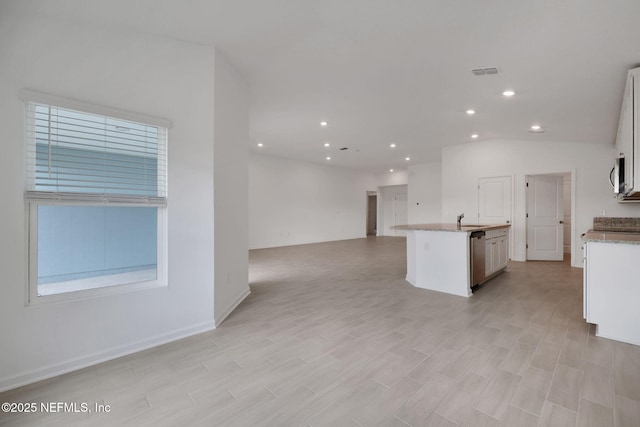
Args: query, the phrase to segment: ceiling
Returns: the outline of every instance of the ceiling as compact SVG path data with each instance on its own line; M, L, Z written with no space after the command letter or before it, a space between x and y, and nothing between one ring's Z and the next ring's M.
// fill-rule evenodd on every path
M405 168L409 164L438 160L441 147L474 142L469 135L478 133L477 141L495 139L538 141L566 141L611 144L615 137L626 71L640 62L640 0L546 0L530 1L496 0L437 1L419 0L239 0L93 0L0 0L2 9L51 15L61 19L126 28L200 44L215 45L250 83L252 93L250 149L273 155L376 172ZM500 72L496 75L477 77L470 70L496 66ZM531 124L541 124L545 133L530 133ZM501 94L507 88L517 92L509 99ZM472 117L464 113L470 107L477 111ZM323 119L329 123L325 128L319 124Z

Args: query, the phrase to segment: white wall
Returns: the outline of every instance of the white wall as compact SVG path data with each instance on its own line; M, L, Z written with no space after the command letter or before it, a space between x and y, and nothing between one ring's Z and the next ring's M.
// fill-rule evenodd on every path
M0 390L63 372L211 328L214 324L214 84L215 53L212 48L118 30L50 21L4 13L0 17L0 139L2 146L0 161L1 232L0 247L0 312L3 320L0 324ZM25 307L25 293L27 264L25 206L23 199L23 104L18 97L21 88L28 88L52 94L169 119L173 124L169 134L168 287L64 303ZM236 96L242 97L224 114L215 114L221 121L231 117L233 122L216 135L216 154L239 153L231 144L244 144L244 87L227 68L227 74L215 82L222 86L236 84L215 100L215 106ZM232 287L216 293L225 303L246 285L235 272L247 261L245 240L232 247L235 254L244 245L244 258L230 261ZM247 195L241 178L237 185L222 186L223 200L234 192L242 206ZM246 156L232 160L239 171L232 179L246 172ZM215 243L219 247L231 241L228 236ZM229 218L230 211L223 209L219 219ZM216 312L226 308L216 302ZM218 71L223 72L226 66L218 64Z
M392 185L390 186L379 187L378 208L378 236L405 236L406 232L402 230L397 230L391 227L398 225L406 225L408 222L407 210L396 219L396 211L395 198L400 195L408 195L408 185Z
M253 249L366 237L366 226L367 190L376 190L376 182L373 175L341 168L291 160L251 152L249 159L249 247Z
M408 170L398 170L394 172L387 172L379 174L376 174L375 178L377 187L389 186L396 185L408 185Z
M441 222L442 208L442 165L439 161L409 166L408 175L408 221L410 224L431 223L437 223Z
M234 308L249 294L248 277L248 158L249 128L249 88L247 83L224 57L216 50L215 61L215 114L214 137L214 174L215 190L214 194L215 242L215 322L218 326Z
M442 218L454 218L460 212L468 213L471 219L477 212L477 181L479 177L509 175L514 175L514 252L511 256L517 260L524 260L526 239L525 220L525 176L535 174L573 172L572 183L575 193L575 202L572 207L576 215L573 230L572 265L581 266L581 247L580 234L591 228L593 217L600 216L605 209L608 216L640 216L640 204L619 204L615 199L608 181L609 172L613 164L614 154L613 145L559 142L532 142L511 140L479 142L444 148L442 155Z

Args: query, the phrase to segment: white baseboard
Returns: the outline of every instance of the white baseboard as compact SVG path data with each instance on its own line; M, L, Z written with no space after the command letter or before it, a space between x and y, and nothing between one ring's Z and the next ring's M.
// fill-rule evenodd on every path
M577 264L571 263L571 267L582 268L583 268L582 262L582 258L580 258L577 260ZM510 261L525 262L529 261L525 258L519 258L513 257L515 258L511 258Z
M9 390L50 378L124 356L194 335L215 329L214 323L210 322L203 323L146 339L130 344L109 349L104 351L73 359L9 377L0 378L0 392Z
M215 326L218 327L237 307L251 292L248 286L234 301L222 314L218 316L218 315L214 313Z
M347 240L366 239L367 237L366 233L364 234L358 234L351 236L347 236L335 239L323 240L306 240L302 241L290 242L282 242L274 243L267 245L264 244L259 246L253 245L249 246L249 250L266 249L280 247L299 246L320 243L325 243L343 241ZM402 236L393 236L396 237L404 237ZM381 234L376 236L382 236Z
M640 346L640 342L637 337L627 337L629 336L622 337L616 336L618 335L608 333L606 330L603 334L601 330L602 329L600 325L596 325L596 329L595 336L626 343L631 344L636 346Z

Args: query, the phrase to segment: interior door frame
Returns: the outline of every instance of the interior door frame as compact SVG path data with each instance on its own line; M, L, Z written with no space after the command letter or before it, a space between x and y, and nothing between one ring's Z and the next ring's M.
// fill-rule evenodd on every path
M578 247L576 239L576 190L577 186L576 179L576 169L575 169L553 172L530 172L523 175L522 188L521 186L523 204L522 202L522 212L521 216L524 226L524 238L522 241L522 249L524 256L523 261L527 261L527 253L526 249L527 239L527 220L526 216L527 210L527 193L526 189L527 177L534 175L564 175L569 174L571 178L571 183L570 187L571 191L570 197L571 203L571 232L570 241L571 249L570 266L582 268L582 255L577 253Z

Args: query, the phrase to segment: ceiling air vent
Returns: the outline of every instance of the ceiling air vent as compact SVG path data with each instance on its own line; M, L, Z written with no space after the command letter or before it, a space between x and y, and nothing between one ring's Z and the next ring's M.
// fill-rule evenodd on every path
M473 68L472 73L477 76L490 75L498 74L499 72L498 68L492 67L488 67L490 68L484 68L474 69Z

